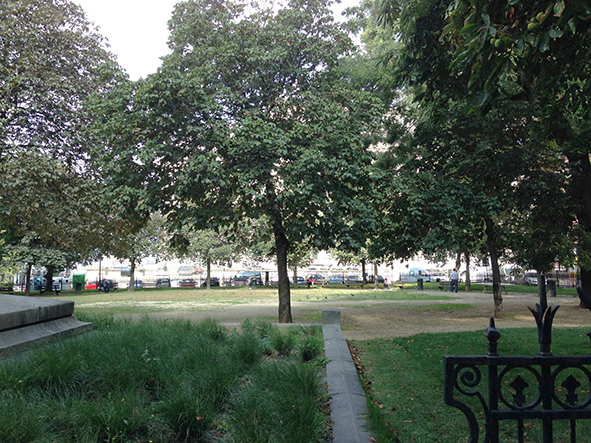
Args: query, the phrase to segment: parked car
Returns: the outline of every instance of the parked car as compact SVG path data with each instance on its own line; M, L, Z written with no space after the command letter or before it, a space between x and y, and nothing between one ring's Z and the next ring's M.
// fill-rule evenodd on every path
M370 275L367 280L369 284L370 283L375 283L375 280L374 275ZM382 276L378 276L377 279L378 279L378 283L384 283L384 278Z
M347 276L345 279L344 283L347 284L363 284L363 280L361 277L357 276Z
M309 275L306 280L311 279L312 279L314 284L317 285L325 284L326 282L326 280L322 275L318 274L312 274L314 275Z
M331 276L326 279L326 283L329 284L343 284L344 282L344 277L342 276Z
M181 279L179 283L179 287L184 288L191 287L195 287L195 280L193 279Z
M535 271L526 271L525 274L524 279L526 287L527 286L536 286L538 285L538 281L537 272Z
M262 286L263 284L262 278L259 276L253 276L248 279L248 285L253 285Z
M100 291L109 292L107 291L113 290L113 291L118 289L118 282L114 281L111 279L103 279L103 281L99 282L98 283L98 290ZM106 282L107 286L107 290L105 291L104 282Z
M304 278L300 276L298 276L297 279L297 284L302 286L306 285L306 282ZM290 278L290 284L293 285L293 278Z
M171 283L169 278L158 278L156 282L156 287L159 288L163 288L167 287L167 288L171 287Z
M220 286L220 282L219 278L215 277L210 277L210 287L219 286ZM202 283L202 287L206 287L207 285L207 280L204 280Z

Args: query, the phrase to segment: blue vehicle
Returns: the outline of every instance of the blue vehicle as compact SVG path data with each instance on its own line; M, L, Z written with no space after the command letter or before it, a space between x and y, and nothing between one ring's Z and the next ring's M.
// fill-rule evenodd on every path
M326 279L326 283L329 284L344 284L345 282L344 277L341 275L337 276L331 276L327 278Z

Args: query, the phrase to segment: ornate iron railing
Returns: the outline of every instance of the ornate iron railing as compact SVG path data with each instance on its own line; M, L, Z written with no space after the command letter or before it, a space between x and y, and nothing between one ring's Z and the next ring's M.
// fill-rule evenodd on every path
M509 420L515 420L518 443L524 443L524 420L540 420L542 424L543 443L553 443L553 423L557 420L570 420L570 443L577 442L577 420L591 418L591 355L573 356L554 356L550 350L553 318L559 306L552 308L547 305L544 276L542 276L540 300L535 309L529 307L537 322L540 353L534 356L503 356L498 354L497 345L500 335L492 317L485 333L488 343L488 350L485 356L445 356L445 403L462 411L468 421L469 433L469 443L478 443L481 435L480 424L484 421L484 443L499 443L499 422ZM457 394L477 399L485 419L478 421L476 413L468 404L456 398Z

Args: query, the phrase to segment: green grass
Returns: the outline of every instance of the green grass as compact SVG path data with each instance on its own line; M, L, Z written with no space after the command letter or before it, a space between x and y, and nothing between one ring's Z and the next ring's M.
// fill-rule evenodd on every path
M76 313L103 313L107 315L139 313L185 311L202 311L229 306L253 303L264 304L277 304L277 288L266 288L250 289L246 287L239 288L184 289L141 290L130 292L123 290L113 291L107 294L96 291L85 291L78 295L72 292L64 291L59 297L52 293L46 293L45 297L54 299L73 300L76 305ZM323 302L347 301L356 300L362 301L369 300L381 301L408 300L450 300L450 295L433 295L420 291L403 289L405 290L376 291L372 289L346 289L341 286L334 288L325 288L317 287L296 289L291 291L291 301L296 302L318 303L321 310Z
M459 410L445 405L443 401L444 385L444 355L484 355L487 350L483 331L433 334L421 334L409 337L354 341L350 343L359 359L369 401L372 433L378 442L425 443L466 443L468 435L467 421ZM536 328L501 330L498 352L502 355L536 355L539 351ZM555 355L582 355L591 352L591 346L584 328L560 328L554 330L552 346ZM526 442L542 442L540 421L527 421ZM570 441L566 422L555 422L555 441ZM591 423L587 420L580 420L577 426L580 441L590 442L587 438L591 433ZM517 441L514 435L515 421L509 426L503 425L501 441ZM584 383L580 390L584 397L591 388L588 383ZM463 401L476 408L479 406L462 396Z
M23 443L117 442L154 443L211 441L228 442L298 442L325 441L329 431L325 413L327 398L322 379L324 365L322 332L320 327L296 327L280 330L266 321L246 322L241 333L227 330L211 319L201 322L143 320L132 322L101 315L79 317L94 322L95 330L87 334L41 347L19 358L3 360L0 364L0 442ZM289 351L275 348L270 336L289 336Z

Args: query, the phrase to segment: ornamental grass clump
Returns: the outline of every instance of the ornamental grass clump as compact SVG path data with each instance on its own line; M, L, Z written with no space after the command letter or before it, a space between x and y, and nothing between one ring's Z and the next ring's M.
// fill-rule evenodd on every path
M299 342L298 351L302 361L304 362L308 362L316 358L321 355L324 349L322 339L312 335L305 335L301 341Z
M290 356L295 347L297 338L296 333L292 328L288 328L283 330L276 328L273 332L270 338L270 342L272 347L276 350L277 354L283 356Z
M273 441L307 443L320 440L319 429L322 429L325 417L318 405L325 394L319 374L312 366L297 362L285 365L276 362L266 365L262 365L253 378L230 398L233 412L225 425L236 440L244 442L248 441L267 442Z
M93 316L95 330L87 334L40 347L20 357L0 361L0 442L20 443L41 442L138 442L169 443L196 441L276 441L289 442L312 441L311 435L326 435L326 428L322 408L326 401L326 394L320 380L322 368L316 365L305 365L287 357L279 358L265 354L261 331L274 331L276 327L259 324L255 330L231 331L210 320L197 324L184 321L157 321L146 318L138 322ZM249 435L258 435L256 440L248 440ZM304 335L291 333L301 339Z

